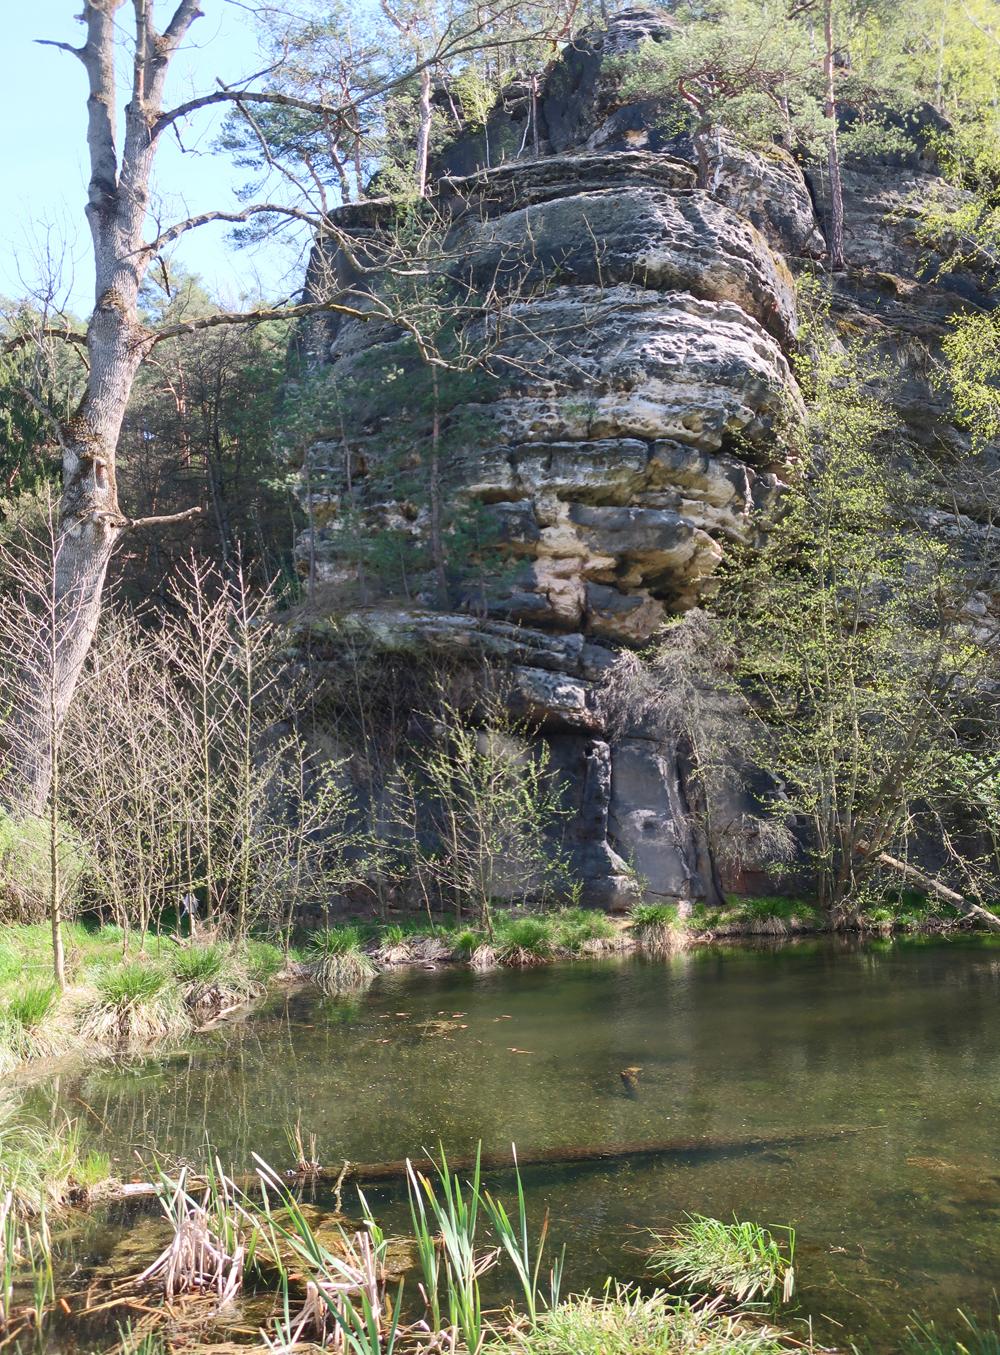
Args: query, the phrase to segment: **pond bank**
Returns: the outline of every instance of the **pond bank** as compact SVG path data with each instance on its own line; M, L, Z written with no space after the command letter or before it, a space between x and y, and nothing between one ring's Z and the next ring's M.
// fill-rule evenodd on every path
M342 1206L351 1212L357 1183L390 1236L407 1235L407 1199L398 1164L442 1142L463 1169L482 1139L492 1193L511 1196L510 1143L521 1144L527 1210L537 1229L548 1210L552 1238L570 1241L572 1285L599 1295L608 1274L631 1286L641 1281L645 1229L668 1232L688 1213L793 1225L799 1238L796 1267L803 1311L830 1316L817 1333L822 1345L894 1351L913 1311L950 1332L958 1308L986 1325L1000 1259L1000 1190L992 1128L1000 1109L995 1017L1000 994L997 942L987 937L898 939L808 938L793 944L696 945L656 958L632 954L555 965L479 970L456 964L384 972L376 983L327 997L313 985L292 987L255 1008L253 1016L126 1061L92 1063L31 1084L22 1111L41 1127L76 1119L81 1151L98 1148L118 1180L156 1182L158 1162L174 1177L182 1164L204 1167L207 1143L241 1189L250 1189L256 1152L329 1221L344 1160L361 1164L372 1180L344 1177ZM120 1275L139 1275L167 1243L137 1257L135 1244L158 1213L157 1201L124 1199L66 1214L65 1272L88 1278L108 1264ZM302 1158L326 1170L284 1177Z
M194 938L152 934L131 958L123 957L123 934L115 927L90 928L78 923L66 926L69 985L59 994L48 973L46 926L11 927L0 932L0 1075L50 1065L54 1059L120 1057L168 1043L241 1014L286 987L314 985L327 994L356 990L380 973L456 964L481 972L500 967L524 968L616 954L664 955L721 942L788 940L831 933L864 936L973 930L966 921L925 910L892 916L884 908L862 917L854 927L834 929L810 904L795 900L747 898L718 911L674 905L636 905L627 916L614 916L591 910L568 907L546 913L498 912L487 926L422 921L337 923L311 933L301 947L283 949L263 939L231 941L206 933Z

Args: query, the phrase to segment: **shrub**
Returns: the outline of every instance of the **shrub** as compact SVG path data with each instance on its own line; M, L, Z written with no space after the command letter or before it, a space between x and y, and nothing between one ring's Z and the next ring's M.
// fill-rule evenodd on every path
M735 1220L730 1224L694 1213L668 1238L657 1238L648 1263L650 1270L657 1275L672 1275L685 1284L689 1290L703 1292L744 1303L760 1299L788 1302L794 1289L794 1230L786 1228L787 1240L785 1251L769 1230L753 1223Z

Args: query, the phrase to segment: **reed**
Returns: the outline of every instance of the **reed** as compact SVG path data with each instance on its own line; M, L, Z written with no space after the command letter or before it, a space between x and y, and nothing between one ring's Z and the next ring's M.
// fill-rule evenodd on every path
M255 1237L248 1241L242 1226L243 1215L238 1205L236 1186L225 1176L217 1159L209 1172L204 1190L200 1197L193 1196L187 1189L189 1176L186 1167L175 1180L161 1174L161 1204L173 1231L167 1246L137 1279L137 1285L154 1282L159 1286L168 1302L187 1293L213 1293L221 1305L232 1301L241 1290L249 1250L252 1261Z
M362 1199L365 1226L350 1235L342 1228L337 1228L338 1249L334 1252L319 1238L294 1195L277 1174L261 1158L256 1159L263 1200L258 1211L259 1234L271 1262L278 1272L283 1298L283 1312L268 1343L272 1350L290 1349L307 1335L319 1342L360 1355L390 1355L396 1344L400 1303L390 1309L385 1292L385 1264L386 1238ZM292 1313L289 1291L290 1261L300 1273L300 1283L304 1283L304 1296L296 1313Z
M783 1228L786 1240L783 1247L769 1229L753 1223L735 1220L731 1223L693 1213L668 1237L655 1236L655 1244L648 1261L648 1268L656 1275L674 1277L691 1291L706 1293L741 1304L764 1300L775 1304L789 1302L794 1291L795 1277L794 1265L795 1233L791 1227Z
M486 1191L481 1197L496 1237L513 1265L521 1287L521 1294L530 1323L534 1326L538 1319L540 1296L540 1279L543 1256L548 1232L549 1212L545 1212L533 1258L529 1233L524 1189L517 1163L516 1147L512 1145L517 1193L517 1220L512 1221L503 1203ZM554 1307L558 1304L562 1269L562 1256L559 1256L550 1271L549 1306Z
M470 1355L478 1355L486 1338L479 1281L482 1275L496 1264L500 1248L480 1250L476 1244L481 1194L481 1150L477 1150L471 1181L464 1187L456 1174L450 1170L445 1152L441 1148L440 1161L434 1165L434 1180L407 1163L412 1217L418 1241L418 1255L424 1268L424 1282L435 1332L447 1328L462 1341ZM427 1269L426 1260L437 1235L440 1239L440 1262ZM444 1306L437 1295L442 1288L444 1293Z
M902 1345L904 1355L1000 1355L1000 1317L985 1327L958 1309L959 1326L957 1330L949 1333L939 1332L935 1324L914 1319L912 1327L907 1330Z

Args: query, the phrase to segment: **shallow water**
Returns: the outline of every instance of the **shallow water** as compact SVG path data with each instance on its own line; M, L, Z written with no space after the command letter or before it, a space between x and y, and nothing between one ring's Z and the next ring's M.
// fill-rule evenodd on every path
M381 976L363 996L329 1001L299 993L242 1023L193 1039L185 1050L120 1068L99 1067L32 1093L37 1103L52 1098L81 1120L127 1178L150 1149L202 1162L207 1139L234 1168L247 1167L254 1151L281 1168L291 1161L286 1131L297 1119L316 1136L321 1162L394 1160L443 1142L452 1153L496 1149L698 1140L705 1150L594 1168L527 1168L524 1178L535 1219L549 1207L554 1240L567 1243L567 1279L575 1287L641 1276L645 1228L667 1229L686 1210L796 1227L801 1306L829 1342L891 1348L913 1312L953 1327L957 1309L988 1319L1000 1279L1000 948L980 940L854 944L827 940L773 949L698 949L658 962L628 959L482 974L451 968ZM86 1247L106 1252L114 1228L93 1230ZM372 1204L401 1221L399 1202L373 1192ZM639 1067L637 1090L630 1096L619 1073Z

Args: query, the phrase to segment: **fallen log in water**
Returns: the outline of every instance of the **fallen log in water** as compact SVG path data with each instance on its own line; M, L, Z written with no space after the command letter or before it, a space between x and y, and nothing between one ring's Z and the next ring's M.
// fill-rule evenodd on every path
M661 1159L749 1154L811 1145L859 1132L858 1128L851 1127L806 1134L728 1139L698 1138L592 1146L566 1145L526 1152L517 1151L517 1168L593 1166L649 1162ZM304 1183L328 1183L336 1186L348 1180L356 1181L360 1186L406 1182L407 1160L402 1159L375 1163L345 1163L337 1168L320 1168L301 1173L287 1173L284 1178L289 1185ZM482 1170L512 1170L515 1164L512 1152L482 1152L479 1159ZM120 1183L117 1193L124 1197L139 1197L155 1194L160 1187L150 1182ZM476 1165L476 1156L448 1157L449 1168L454 1172L472 1172ZM235 1177L235 1185L248 1186L258 1179L257 1172ZM413 1161L418 1170L431 1168L431 1160L418 1155ZM189 1174L189 1186L194 1189L201 1178Z

